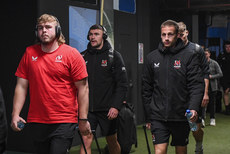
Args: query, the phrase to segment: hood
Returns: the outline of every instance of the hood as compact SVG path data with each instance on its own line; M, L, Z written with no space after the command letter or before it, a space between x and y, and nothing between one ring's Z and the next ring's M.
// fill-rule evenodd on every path
M102 48L103 49L98 50L100 49L93 49L89 41L89 44L88 42L87 48L88 50L91 54L102 53L109 50L111 47L110 43L106 40L104 40L104 44Z
M164 46L162 41L159 43L158 50L163 53L166 54L166 53L170 53L174 54L179 52L179 51L185 47L185 45L181 39L179 37L176 42L176 45L174 47L166 48Z

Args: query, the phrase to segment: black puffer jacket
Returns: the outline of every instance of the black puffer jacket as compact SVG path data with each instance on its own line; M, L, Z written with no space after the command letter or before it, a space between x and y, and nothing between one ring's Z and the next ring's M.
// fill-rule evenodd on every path
M127 91L128 87L128 82L127 75L125 67L124 62L120 53L114 50L113 54L113 58L112 63L109 57L109 49L111 49L111 46L108 41L105 40L103 48L100 50L92 49L89 42L87 49L82 54L86 62L88 75L89 85L89 111L93 112L94 111L108 111L112 107L116 108L116 109L120 110L123 102L126 98Z
M167 121L186 121L185 113L186 109L190 109L198 111L202 98L204 90L204 81L200 71L199 65L199 61L197 57L195 52L190 51L185 48L183 43L182 43L181 39L178 39L175 47L173 48L164 49L162 43L160 43L158 49L155 50L148 54L146 59L145 64L143 75L142 86L142 98L146 115L146 119L148 123L153 119Z

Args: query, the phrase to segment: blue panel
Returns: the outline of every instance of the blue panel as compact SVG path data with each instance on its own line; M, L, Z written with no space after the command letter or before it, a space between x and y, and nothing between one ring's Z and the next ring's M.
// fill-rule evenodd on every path
M99 11L97 10L83 8L70 6L69 9L69 42L70 46L77 48L80 52L84 51L87 47L88 42L87 37L88 31L91 26L99 22Z
M207 37L218 37L223 39L226 40L227 36L227 28L223 27L210 27L208 28Z
M119 10L122 11L128 12L131 13L136 13L136 7L135 0L119 0Z
M227 31L227 39L230 40L230 22L228 22Z
M219 46L215 46L209 47L211 51L215 51L216 52L216 56L220 55L219 54L219 52L223 52L223 40L226 40L227 38L227 28L223 27L209 27L207 33L207 37L210 38L220 38L220 42L221 41Z

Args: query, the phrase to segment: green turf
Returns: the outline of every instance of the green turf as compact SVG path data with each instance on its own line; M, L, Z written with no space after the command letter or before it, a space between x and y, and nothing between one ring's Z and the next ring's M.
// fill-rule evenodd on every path
M204 154L229 154L230 152L230 116L225 115L223 114L217 113L216 116L216 126L209 126L209 115L207 114L206 122L206 126L204 129L204 133L205 131L203 146L204 144ZM138 127L137 125L137 132L138 146L139 147L135 148L134 144L131 151L131 154L148 154L145 138L144 133L142 126L143 125L139 125ZM191 132L190 135L188 149L188 154L193 154L194 152L195 146L195 142ZM103 137L102 137L98 139L102 152L103 148L106 144L105 138ZM154 154L153 146L151 140L151 135L149 130L146 132L148 133L148 137L151 149L151 153ZM79 146L76 146L71 148L70 154L75 154L79 153ZM93 142L92 147L92 154L98 154L95 142ZM168 149L168 154L173 154L174 152L174 147L169 146Z

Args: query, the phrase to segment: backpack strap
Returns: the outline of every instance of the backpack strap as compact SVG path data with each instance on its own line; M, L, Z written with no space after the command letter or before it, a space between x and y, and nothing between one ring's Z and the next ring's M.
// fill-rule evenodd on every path
M108 54L109 60L111 64L113 64L114 52L115 51L111 48L110 47Z
M201 47L199 47L201 46L195 43L195 52L198 53Z
M84 57L87 53L87 50L86 50L82 52L81 51L81 55Z
M110 47L108 54L109 60L111 64L112 67L111 68L113 73L115 67L114 66L113 59L114 61L114 50L111 48Z

